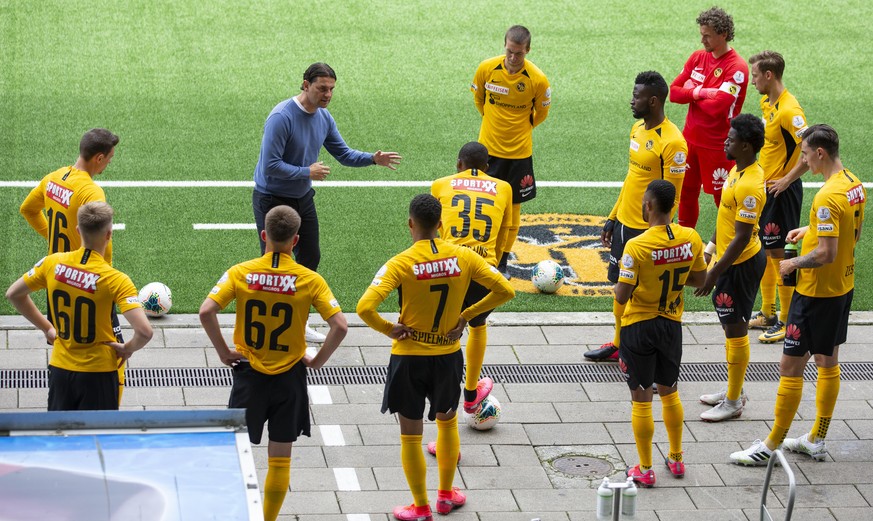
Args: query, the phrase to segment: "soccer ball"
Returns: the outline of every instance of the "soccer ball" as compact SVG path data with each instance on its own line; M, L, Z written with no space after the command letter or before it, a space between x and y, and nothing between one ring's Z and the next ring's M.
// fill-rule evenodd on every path
M497 399L493 396L489 395L480 403L475 412L471 414L464 412L464 417L468 426L476 430L482 431L491 429L499 422L501 414L501 407Z
M165 284L158 282L153 282L144 286L140 291L138 296L139 300L142 305L146 315L155 317L160 316L168 312L172 305L172 295L171 291Z
M559 264L551 260L543 260L536 265L532 271L531 280L533 284L540 292L547 293L554 293L564 284L564 275L563 270Z

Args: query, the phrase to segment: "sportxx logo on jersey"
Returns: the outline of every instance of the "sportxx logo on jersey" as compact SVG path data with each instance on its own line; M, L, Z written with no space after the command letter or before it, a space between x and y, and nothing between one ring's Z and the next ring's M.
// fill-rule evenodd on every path
M861 203L865 201L865 197L863 185L859 184L852 187L847 193L848 200L851 206Z
M101 275L82 270L63 264L58 264L55 268L55 279L65 284L93 294L97 290L96 285Z
M534 181L532 176L530 175L525 175L520 182L521 189L522 188L528 188L532 186Z
M556 294L566 296L595 296L612 297L614 285L606 278L610 250L601 245L600 234L606 218L600 216L568 214L522 214L518 237L509 260L508 270L512 276L510 283L516 291L528 293L539 293L532 284L531 277L534 268L541 260L552 259L560 265L566 280Z
M436 278L455 277L461 275L461 270L458 264L458 258L453 256L448 258L413 264L413 273L418 280L427 280Z
M692 249L692 245L691 242L667 248L658 249L651 251L652 259L655 265L660 265L686 261L693 260L694 256Z
M46 196L65 207L65 208L69 208L71 198L74 192L69 189L50 181L46 186Z
M246 273L245 280L249 289L253 291L262 291L290 295L296 294L296 275L289 275L265 273Z
M497 195L497 183L493 181L465 178L451 179L451 185L454 190L459 190L476 192L481 193L488 193L493 195Z

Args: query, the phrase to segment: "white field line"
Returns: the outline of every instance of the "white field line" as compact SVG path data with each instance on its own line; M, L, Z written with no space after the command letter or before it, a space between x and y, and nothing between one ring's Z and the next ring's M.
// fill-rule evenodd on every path
M97 184L103 187L134 188L254 188L254 181L99 181ZM370 181L319 181L313 182L313 186L320 188L339 188L362 187L385 188L420 187L431 187L431 181L368 180ZM624 182L607 181L538 181L537 186L545 188L620 188ZM0 181L0 188L31 188L37 185L39 181ZM811 189L821 188L823 182L804 182L804 188ZM866 188L873 188L873 183L863 183Z
M359 482L354 468L335 468L333 469L338 491L359 491L361 490Z
M112 228L113 231L124 230L126 229L126 225L123 223L113 223Z
M254 223L193 223L193 230L256 230L256 224Z
M333 403L328 387L323 385L312 385L308 387L308 392L311 404L328 405Z

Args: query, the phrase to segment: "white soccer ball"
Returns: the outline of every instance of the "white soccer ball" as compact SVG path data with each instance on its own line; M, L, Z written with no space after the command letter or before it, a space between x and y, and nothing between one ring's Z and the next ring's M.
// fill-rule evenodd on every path
M493 396L489 395L481 402L473 414L464 412L464 418L468 426L476 430L482 431L491 429L499 422L501 415L501 407L497 399Z
M160 316L168 312L172 305L172 295L171 291L165 284L158 282L153 282L144 286L140 291L138 297L147 316Z
M547 293L554 293L564 284L564 274L563 270L559 264L552 260L543 260L536 265L532 272L531 280L533 284L540 292Z

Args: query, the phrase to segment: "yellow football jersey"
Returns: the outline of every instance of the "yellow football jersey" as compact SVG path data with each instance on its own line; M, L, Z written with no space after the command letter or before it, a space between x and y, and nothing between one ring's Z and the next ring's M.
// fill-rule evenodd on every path
M405 355L440 355L452 353L460 349L460 340L451 340L445 335L456 326L459 315L469 320L483 312L503 304L514 296L514 290L496 268L486 263L484 259L469 249L438 239L418 241L405 251L395 256L379 269L372 282L358 303L357 313L372 328L387 335L393 325L380 317L376 311L379 305L396 287L400 302L399 322L415 330L407 339L392 341L392 354ZM491 290L486 297L462 312L463 301L471 280Z
M801 255L806 255L817 247L819 237L837 237L838 241L836 259L831 263L817 268L799 269L796 290L800 294L813 297L834 297L846 294L854 287L854 251L864 214L866 202L866 190L857 176L845 169L831 176L817 193L810 210L810 222L809 229L802 242Z
M771 103L767 95L763 96L760 102L765 126L765 143L759 154L759 163L763 169L766 182L780 179L796 165L800 155L801 134L807 129L807 123L803 110L799 105L795 97L785 89L780 95L776 101Z
M48 253L70 252L82 247L81 238L76 229L78 223L77 216L78 209L86 203L96 201L106 201L103 189L95 183L89 173L70 166L59 169L45 176L37 186L26 197L20 208L20 212L31 226L41 235L48 239ZM105 260L111 264L112 258L112 246L110 241L105 250Z
M688 149L686 141L678 127L666 118L661 124L649 130L645 129L645 122L641 120L634 124L630 133L629 166L620 194L609 216L611 220L617 220L626 226L638 229L645 229L649 225L642 219L642 200L646 189L652 180L665 179L676 187L676 196L671 218L677 209L685 172Z
M504 67L504 54L481 62L476 71L471 87L477 109L483 117L478 141L486 146L490 155L508 159L518 159L530 157L532 153L532 129L546 119L551 104L551 91L548 80L542 71L527 59L520 71L514 74L509 74Z
M722 196L717 216L716 233L716 257L721 258L735 235L735 225L736 221L753 224L754 228L750 240L733 264L737 265L747 260L756 254L761 248L758 222L766 200L766 194L762 167L758 163L754 163L742 171L737 172L736 167L732 168L724 184Z
M703 257L703 247L702 240L694 229L674 224L656 226L649 228L640 235L628 241L622 257L618 281L635 287L621 321L621 327L660 316L677 321L681 320L684 309L684 286L690 271L706 271L706 264Z
M53 254L42 259L23 277L26 284L33 291L46 288L50 307L49 313L57 333L49 363L54 366L72 371L87 372L105 372L118 370L118 359L115 350L103 342L115 342L116 338L112 328L111 313L116 304L121 313L140 307L137 290L128 276L114 268L97 253L89 249L81 248L75 251Z
M512 215L512 188L507 182L492 177L476 169L470 169L451 176L443 177L433 182L430 193L439 200L443 208L440 235L444 240L470 248L495 267L498 262L498 255L502 252L505 236L504 223L509 223Z
M208 296L222 308L226 307L231 301L236 300L236 313L233 340L237 351L243 354L257 371L271 375L285 372L304 357L306 352L305 329L311 305L326 320L342 310L324 279L317 273L298 264L287 253L267 252L264 256L238 264L229 269L219 280Z

